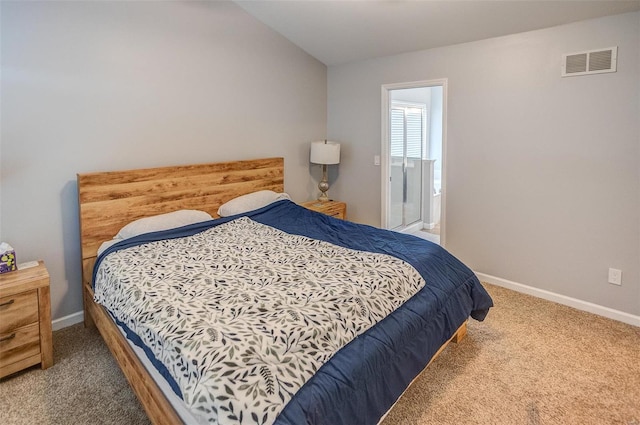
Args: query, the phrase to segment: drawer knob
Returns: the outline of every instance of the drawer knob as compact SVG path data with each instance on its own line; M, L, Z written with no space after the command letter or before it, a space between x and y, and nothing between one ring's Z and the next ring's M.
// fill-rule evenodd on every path
M15 300L13 299L12 299L8 301L0 304L0 308L1 307L7 306L13 304Z
M6 341L15 338L16 335L17 334L13 333L11 335L4 337L0 338L0 342Z

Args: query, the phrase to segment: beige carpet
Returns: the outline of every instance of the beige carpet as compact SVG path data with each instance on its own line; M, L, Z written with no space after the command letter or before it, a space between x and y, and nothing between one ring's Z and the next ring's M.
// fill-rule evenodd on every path
M402 424L521 424L534 425L551 424L602 425L607 424L640 425L640 328L635 327L494 286L485 284L496 304L484 322L470 321L468 337L458 345L453 345L434 362L409 389L388 416L383 425Z
M602 425L607 424L640 425L640 328L634 327L490 285L485 285L493 297L496 305L484 322L470 321L468 337L459 344L453 344L418 378L385 419L383 425L438 424L519 424L534 425L553 424ZM54 333L54 367L45 371L33 368L0 381L0 424L147 424L147 419L97 332L76 325Z

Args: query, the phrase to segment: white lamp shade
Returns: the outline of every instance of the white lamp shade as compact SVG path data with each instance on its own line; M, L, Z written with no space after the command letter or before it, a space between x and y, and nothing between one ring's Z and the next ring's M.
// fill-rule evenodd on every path
M340 143L329 141L315 141L311 143L310 158L310 163L331 165L334 164L339 164L340 160Z

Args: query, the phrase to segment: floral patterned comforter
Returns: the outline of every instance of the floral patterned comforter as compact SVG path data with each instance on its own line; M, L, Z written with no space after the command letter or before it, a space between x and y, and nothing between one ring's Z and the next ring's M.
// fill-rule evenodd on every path
M353 250L302 236L292 235L243 217L187 237L156 241L112 252L103 259L97 271L95 282L95 299L135 333L167 369L179 387L185 402L196 415L212 423L227 424L272 424L286 404L313 374L340 349L400 306L425 285L425 281L411 265L397 258L382 254Z

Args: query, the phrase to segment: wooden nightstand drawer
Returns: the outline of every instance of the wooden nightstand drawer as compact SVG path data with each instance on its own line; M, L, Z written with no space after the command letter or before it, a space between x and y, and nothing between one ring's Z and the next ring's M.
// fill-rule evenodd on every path
M50 309L50 288L49 275L43 262L39 261L36 265L20 269L11 272L0 274L0 379L28 367L38 364L44 369L53 365L52 328Z
M34 356L38 356L32 364L36 364L40 362L39 353L40 355L40 344L39 323L33 323L33 324L16 329L8 333L0 334L0 367L4 368L9 365Z
M0 334L4 334L14 329L37 322L39 317L38 306L38 300L37 289L5 297L0 298Z

